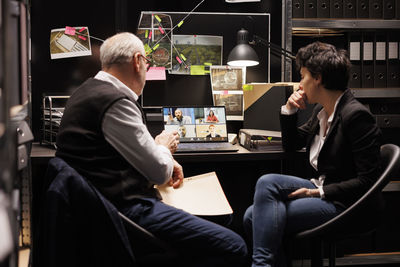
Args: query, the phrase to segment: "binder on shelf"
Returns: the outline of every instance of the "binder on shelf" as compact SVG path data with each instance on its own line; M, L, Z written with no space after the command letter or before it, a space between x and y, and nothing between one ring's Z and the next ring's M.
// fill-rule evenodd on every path
M317 0L317 17L320 18L330 18L330 0Z
M331 18L343 18L343 0L331 0L330 10Z
M396 14L395 13L396 9L395 11L396 1L394 0L384 0L383 3L383 18L386 19L394 19ZM400 5L400 2L398 2L399 4L397 5Z
M387 57L386 52L386 33L381 34L377 33L376 36L376 41L374 45L374 60L375 64L374 71L374 87L377 88L386 88L387 65L387 60L386 62Z
M292 17L295 18L304 18L304 0L293 0L292 5Z
M317 18L317 0L304 0L304 17L307 18Z
M357 17L356 6L356 0L343 0L343 17L346 18L355 18Z
M362 76L361 84L363 88L373 88L374 84L374 66L373 62L374 50L373 48L374 44L374 38L373 33L369 32L365 33L364 33L362 41L362 66L361 70Z
M349 87L352 88L361 88L361 33L355 32L351 32L353 33L349 33L349 55L352 65L350 75Z
M369 18L380 19L384 18L383 17L383 0L369 0Z
M357 0L357 18L369 18L369 0Z
M391 36L389 36L387 61L388 65L387 82L387 87L400 87L400 56L399 49L400 45L399 42L400 38L397 37L397 36L393 37L397 39L393 40Z
M396 11L396 19L399 20L400 20L400 4L398 0L396 3L395 9Z

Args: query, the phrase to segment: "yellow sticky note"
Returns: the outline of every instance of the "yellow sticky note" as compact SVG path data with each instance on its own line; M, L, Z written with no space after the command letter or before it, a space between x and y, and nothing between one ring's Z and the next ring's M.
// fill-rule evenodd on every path
M254 86L253 88L253 85L245 84L243 86L243 90L245 91L249 91L253 90Z
M148 36L148 30L146 30L145 33L145 37L147 40Z
M160 23L161 21L161 20L158 15L155 15L155 17Z
M153 49L154 50L156 50L159 46L159 44L158 44L154 46Z
M212 63L205 62L204 65L207 66L212 66Z
M191 65L190 69L191 75L203 75L205 74L205 70L204 65Z
M182 54L180 54L181 58L185 61L186 61L186 57Z
M182 26L181 25L185 22L183 20L178 23L178 28Z
M145 44L144 47L146 55L149 55L152 51L152 50L148 44Z

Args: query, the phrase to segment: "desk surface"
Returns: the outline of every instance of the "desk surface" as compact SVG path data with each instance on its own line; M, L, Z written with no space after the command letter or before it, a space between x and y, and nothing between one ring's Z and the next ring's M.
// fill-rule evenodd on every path
M190 153L178 153L173 155L175 159L180 162L205 162L211 160L215 162L234 161L246 161L269 160L274 160L291 159L299 157L304 156L304 151L292 152L284 152L283 149L270 151L266 150L258 151L250 151L246 149L238 144L234 145L239 149L237 152L212 152ZM41 145L38 143L33 143L31 153L31 158L41 158L45 159L51 158L55 156L55 149L50 146L45 145Z

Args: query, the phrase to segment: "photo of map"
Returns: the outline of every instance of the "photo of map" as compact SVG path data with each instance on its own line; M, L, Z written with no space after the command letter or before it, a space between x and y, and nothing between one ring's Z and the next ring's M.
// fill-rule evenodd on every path
M173 35L172 64L171 74L203 75L207 75L211 72L209 69L211 65L222 65L222 59L223 37L219 36L193 35Z

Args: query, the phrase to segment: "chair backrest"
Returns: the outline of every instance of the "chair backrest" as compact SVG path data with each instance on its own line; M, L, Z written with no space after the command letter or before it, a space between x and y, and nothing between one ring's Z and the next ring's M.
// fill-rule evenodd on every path
M50 184L46 194L46 213L44 222L46 226L42 228L46 233L41 254L46 260L39 266L86 266L140 266L145 263L159 266L177 258L176 252L164 242L119 212L113 204L109 201L88 181L79 174L62 159L57 157L50 160L45 178ZM52 255L51 258L44 255Z
M397 145L391 144L386 144L381 147L381 164L382 172L380 176L372 187L358 200L339 215L324 223L316 227L296 234L294 238L308 238L312 237L317 236L329 235L341 225L351 219L361 207L369 201L371 197L378 193L382 191L384 187L388 184L392 177L399 171L400 167L400 149ZM335 232L336 237L340 236L341 233Z

